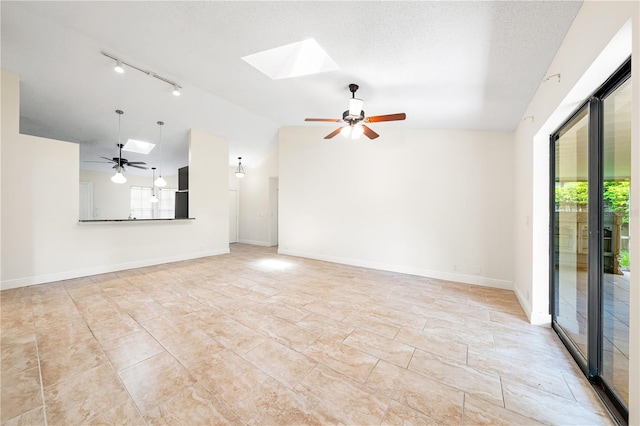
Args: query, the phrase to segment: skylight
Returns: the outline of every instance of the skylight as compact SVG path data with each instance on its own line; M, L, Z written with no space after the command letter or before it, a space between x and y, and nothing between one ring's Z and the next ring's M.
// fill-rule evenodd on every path
M302 41L271 49L242 57L242 59L272 79L281 79L320 73L339 69L339 67L314 39L309 39Z
M122 150L125 151L137 153L142 154L149 154L155 146L155 144L147 142L132 139L128 139L127 143L123 146Z

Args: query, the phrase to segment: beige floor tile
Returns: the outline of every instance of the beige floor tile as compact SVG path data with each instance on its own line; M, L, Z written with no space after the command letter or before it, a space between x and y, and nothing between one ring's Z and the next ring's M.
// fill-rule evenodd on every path
M19 416L2 423L2 426L42 426L46 425L44 415L44 409L42 406L35 409L25 413Z
M499 406L495 405L483 400L475 398L467 394L465 398L463 420L463 425L503 425L505 426L520 425L534 426L542 424L532 419L525 417Z
M503 406L502 390L500 378L497 374L488 372L480 371L466 365L452 361L446 358L437 356L428 352L416 350L410 363L408 369L467 393L477 398L482 399L497 405Z
M2 351L2 424L42 424L46 413L49 424L143 424L142 413L151 424L197 424L207 417L222 423L294 424L456 424L465 423L556 424L583 422L609 423L601 403L552 330L528 324L514 292L280 255L272 248L233 244L231 253L0 292L0 343ZM486 386L500 376L506 409L465 393L463 389L499 404L498 393ZM146 413L140 411L114 369L122 375ZM45 405L44 409L37 364L43 369ZM409 358L409 347L419 349ZM98 352L107 349L110 359ZM30 348L37 343L39 354Z
M343 323L315 313L312 313L295 323L300 327L313 332L323 337L341 342L350 334L352 333L355 327Z
M130 398L109 363L105 363L79 374L70 377L66 380L57 383L44 389L44 393L48 423L52 425L59 425L82 424L104 411L125 403Z
M342 344L325 338L319 338L303 351L303 354L326 366L355 380L361 382L365 381L377 363L378 358Z
M112 426L139 425L143 425L144 421L132 400L128 399L125 403L106 410L100 413L86 422L87 426Z
M300 352L307 348L319 336L315 333L310 332L287 321L277 318L262 328L263 332L273 339L290 348Z
M85 340L94 338L89 328L83 320L79 320L59 326L51 325L44 328L38 327L36 331L38 346L40 352L51 352L57 350L62 347L70 347L79 343Z
M269 379L269 376L253 365L230 350L224 350L210 357L207 361L191 367L190 370L194 376L201 383L213 394L224 403L228 406L231 406L257 388L260 384Z
M41 352L40 356L41 358L40 363L42 374L43 385L47 387L66 379L72 376L86 371L107 362L107 358L104 353L101 347L94 338L83 340L78 343L68 347L59 346L53 349Z
M307 425L338 424L338 420L320 410L316 399L308 399L288 389L273 379L269 379L260 385L251 393L236 403L233 409L246 424L253 425Z
M295 388L296 392L311 400L314 395L319 402L320 410L338 419L346 425L351 424L380 424L391 399L378 394L365 386L350 379L322 365L318 365L312 372L303 378Z
M612 425L613 423L603 409L598 409L565 399L530 387L522 384L504 379L503 384L505 408L512 411L546 424Z
M414 347L395 340L389 339L376 334L357 329L342 342L346 345L354 348L386 361L405 368L407 367L415 349Z
M145 419L149 425L186 425L190 426L207 425L242 425L242 423L236 415L221 402L214 397L206 388L199 384L196 384L181 391L158 406L152 409L145 415Z
M363 312L354 312L342 321L345 323L366 331L380 335L389 339L393 339L397 334L401 327L400 325L390 322L371 313Z
M8 336L2 335L1 350L0 372L3 377L13 375L21 371L35 367L37 367L38 363L36 342L35 333L31 332L22 332L12 334Z
M188 371L174 358L169 354L164 352L123 370L118 373L128 391L143 415L166 399L187 387L193 385L196 381Z
M367 386L395 400L423 413L427 416L445 424L460 424L462 417L464 394L463 392L405 369L396 366L380 360L366 382Z
M243 358L284 385L291 389L306 375L315 367L316 362L305 356L273 340L270 339L245 354Z
M226 316L218 321L216 326L206 331L209 335L217 341L221 343L227 348L232 350L240 355L245 354L253 348L264 342L266 338L260 333L249 328L230 317Z
M102 346L107 356L116 370L118 371L136 364L164 351L164 348L151 336L145 331L141 330L110 341L104 342Z
M128 315L124 314L112 319L91 324L89 324L91 330L98 341L102 343L121 337L141 329L140 325Z
M523 363L521 359L517 358L512 358L496 352L490 351L482 351L470 350L468 354L468 365L478 370L495 373L501 376L556 395L573 400L574 398L562 374L562 370L550 368L547 363Z
M394 426L398 425L409 426L427 425L434 426L442 426L443 424L406 405L395 402L393 402L389 407L381 424L381 426Z
M42 406L43 404L41 393L41 388L39 370L36 366L35 368L24 370L12 375L1 374L2 385L0 389L0 421L4 422Z
M449 358L455 361L465 363L467 359L467 353L468 349L466 344L461 343L442 337L410 328L402 327L394 339L399 342L433 353L437 355Z

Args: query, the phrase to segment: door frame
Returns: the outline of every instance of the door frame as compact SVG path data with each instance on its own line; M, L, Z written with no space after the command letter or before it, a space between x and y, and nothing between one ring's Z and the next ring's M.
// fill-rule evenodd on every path
M602 257L603 205L602 195L604 174L603 169L603 100L631 77L631 58L628 58L615 72L550 135L549 196L549 312L552 318L551 326L590 382L611 413L619 423L626 424L628 420L628 408L622 403L602 377L602 326L603 263ZM589 228L587 264L587 310L588 314L587 333L587 352L585 360L556 320L558 309L558 287L555 274L555 253L556 249L555 234L556 223L555 210L555 145L561 133L585 108L589 111L588 159L588 222Z

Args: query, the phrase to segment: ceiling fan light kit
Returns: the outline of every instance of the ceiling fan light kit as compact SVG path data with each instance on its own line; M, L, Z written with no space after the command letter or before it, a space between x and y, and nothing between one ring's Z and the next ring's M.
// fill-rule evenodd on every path
M343 112L342 119L312 118L306 118L305 121L310 122L343 122L347 124L326 135L324 139L331 139L339 133L346 137L350 137L353 139L357 139L363 134L370 139L374 139L380 136L363 123L371 123L389 121L397 121L406 119L406 113L400 113L383 115L366 117L363 108L363 100L355 97L355 92L359 89L359 85L353 83L348 86L352 96L349 100L349 110Z

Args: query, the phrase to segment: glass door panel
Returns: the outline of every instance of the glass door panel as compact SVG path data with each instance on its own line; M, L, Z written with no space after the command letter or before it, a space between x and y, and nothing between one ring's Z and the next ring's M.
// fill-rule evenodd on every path
M629 78L603 100L603 183L602 202L603 208L602 231L602 263L603 267L602 290L602 379L623 404L628 407L629 329L629 287L631 268L629 261L629 209L631 158L631 82Z
M588 136L589 116L588 111L586 107L573 118L563 129L555 142L555 237L554 274L556 293L555 320L583 357L587 357L588 304L587 289L588 243L589 235L588 212Z

